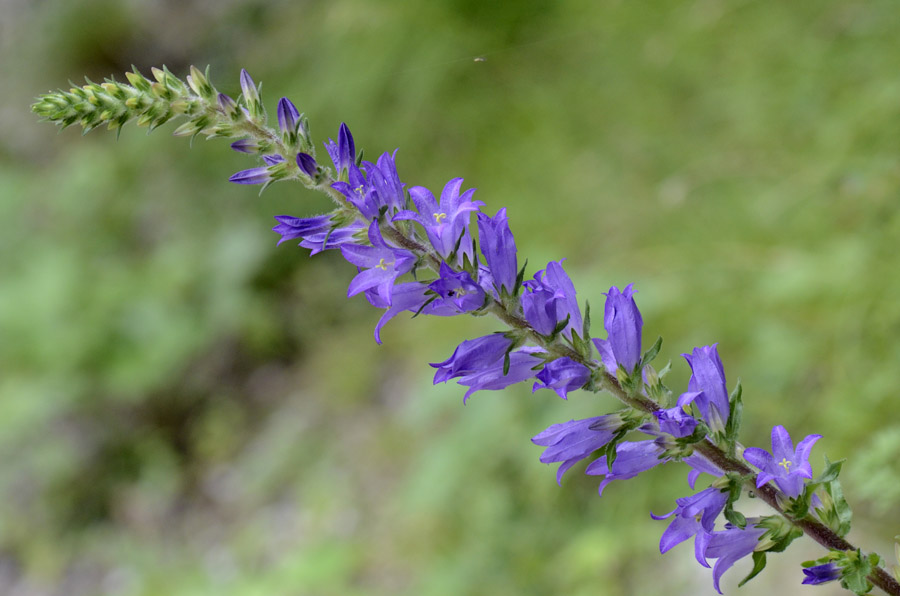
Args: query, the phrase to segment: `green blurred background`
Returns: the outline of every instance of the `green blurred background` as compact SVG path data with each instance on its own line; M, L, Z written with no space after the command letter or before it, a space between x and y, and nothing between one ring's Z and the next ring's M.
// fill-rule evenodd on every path
M463 408L459 386L431 386L428 363L445 359L458 341L497 329L490 320L395 320L378 348L371 335L379 314L360 298L343 298L353 270L332 253L313 258L288 243L276 249L273 214L311 215L329 208L324 199L294 185L276 185L263 194L227 183L229 174L254 165L221 142L188 141L129 127L121 135L57 131L28 112L34 96L87 75L94 79L163 64L182 77L190 64L211 65L214 84L236 96L242 66L261 82L268 107L287 94L311 119L314 138L325 140L346 120L369 158L396 147L403 181L439 190L447 179L462 175L491 213L506 205L521 254L534 269L562 256L581 296L600 308L607 287L635 282L648 342L664 335L662 358L676 361L669 386L683 390L689 372L679 353L718 340L730 383L743 378L747 445L767 446L771 425L784 423L795 437L823 433L812 460L850 458L843 483L857 520L850 538L889 556L900 525L900 419L897 414L900 349L900 209L900 10L894 1L586 1L223 1L11 0L0 4L0 467L0 593L15 595L526 595L713 594L709 572L695 564L689 544L660 557L656 545L666 523L649 519L689 492L680 466L659 469L596 496L596 480L573 472L560 487L528 438L552 423L595 414L613 405L607 398L578 394L563 402L549 392L479 393ZM799 562L822 553L811 541L800 541L740 594L843 593L800 586ZM746 561L723 582L731 592L747 570Z

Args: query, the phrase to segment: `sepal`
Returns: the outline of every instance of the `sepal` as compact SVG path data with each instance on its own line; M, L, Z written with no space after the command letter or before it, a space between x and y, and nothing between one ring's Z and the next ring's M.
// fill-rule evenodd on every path
M724 436L728 454L733 458L736 454L736 450L742 419L742 386L739 378L737 383L729 398L729 416L725 426Z
M711 485L728 491L728 498L723 513L727 521L733 525L741 529L745 529L747 525L747 521L745 516L741 512L734 510L733 506L741 497L744 478L741 475L734 472L728 472L715 481Z
M749 574L739 582L738 587L741 587L759 574L765 568L767 563L765 551L752 552L753 568Z
M844 459L833 463L825 457L825 469L820 475L805 483L799 496L789 501L785 507L785 512L795 519L801 519L807 515L816 495L821 505L815 509L821 521L841 537L845 536L850 530L852 521L852 511L843 496L842 488L838 479Z
M659 352L663 341L660 335L653 345L644 353L642 357L638 368L640 369L647 365L655 359Z

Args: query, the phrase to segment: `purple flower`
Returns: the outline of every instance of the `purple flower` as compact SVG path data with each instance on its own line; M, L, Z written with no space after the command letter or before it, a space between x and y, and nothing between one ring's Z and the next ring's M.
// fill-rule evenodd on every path
M258 144L250 139L242 139L234 142L230 145L233 150L244 153L251 154L257 153L259 148Z
M605 487L614 480L623 480L632 478L643 472L669 460L661 457L663 450L652 440L646 441L628 442L618 443L616 451L617 455L611 472L607 464L607 458L598 459L588 466L585 474L592 475L601 475L606 476L599 486L598 492L601 496Z
M301 171L310 177L314 177L317 172L317 164L315 160L311 155L301 152L297 154L296 160L297 164Z
M277 107L277 120L282 134L294 134L297 130L297 124L300 117L299 112L295 105L286 97L282 97L279 101Z
M304 236L300 246L311 250L311 256L326 250L338 248L345 244L354 244L359 242L365 235L366 225L359 221L355 221L344 227L314 232Z
M729 417L730 407L723 366L717 351L717 343L713 345L695 348L691 354L683 354L692 369L692 375L689 382L688 391L679 397L678 406L684 406L695 401L703 418L714 432L722 432Z
M677 438L681 438L691 435L694 431L697 425L697 421L691 416L685 413L682 407L676 405L676 407L664 410L654 412L659 424L660 430Z
M484 368L462 376L457 383L470 387L463 399L464 404L473 393L480 390L499 390L534 377L535 371L542 363L544 359L534 354L541 353L541 349L536 347L525 347L510 353L508 370L504 372L505 364L503 358Z
M458 256L465 254L473 261L471 236L468 235L470 214L485 203L470 200L476 189L470 189L461 194L460 189L463 182L463 178L454 178L446 184L441 194L440 203L437 202L431 192L426 188L419 186L409 189L410 196L419 213L408 210L402 211L395 216L393 220L413 220L422 225L433 247L442 258L447 259L459 245Z
M240 75L240 85L242 89L243 96L248 105L254 102L259 102L259 96L257 87L253 80L245 69L242 69Z
M392 212L401 209L405 202L404 188L405 184L401 183L396 168L395 157L397 150L392 154L385 152L378 158L377 163L364 162L367 183L374 193L374 200L378 208L388 206Z
M531 439L537 445L546 447L540 458L541 463L550 463L561 462L557 472L557 480L560 485L563 476L571 467L597 450L605 446L615 435L624 424L621 416L614 414L607 415L552 425Z
M271 178L267 167L258 167L240 171L232 175L229 179L230 182L247 185L253 185L267 183Z
M467 271L456 272L445 263L441 262L439 273L440 277L427 286L440 297L436 301L453 308L460 313L473 311L485 306L485 292L471 277Z
M608 335L608 340L597 339L593 340L601 356L601 360L609 373L613 374L621 366L629 375L633 373L641 359L641 344L642 318L633 298L633 284L629 284L622 292L614 285L606 295L607 299L605 305L604 326Z
M348 181L339 181L332 183L331 187L342 193L352 205L354 205L365 218L370 221L378 216L379 207L374 189L368 182L362 170L354 163L348 167Z
M231 115L236 111L237 107L237 103L229 96L223 93L219 93L217 97L217 101L222 110L226 112L226 114Z
M695 484L701 473L706 473L716 477L720 477L724 475L724 471L701 455L697 453L695 453L682 459L683 462L688 464L691 468L688 477L688 483L691 489L695 489Z
M723 510L727 502L728 494L717 488L710 487L694 495L676 500L677 508L668 514L659 516L650 513L653 519L660 520L675 516L673 520L662 535L660 542L660 552L664 553L689 538L695 537L695 557L702 566L709 566L704 557L704 553L714 530L716 519Z
M341 246L342 255L346 260L360 268L360 273L351 281L348 291L348 297L372 288L377 288L377 293L385 303L391 305L391 290L397 278L401 275L411 270L417 258L414 254L408 251L391 247L385 243L381 236L377 222L372 222L369 228L369 237L373 246L365 246L350 244L345 244Z
M452 316L458 313L449 307L436 306L421 308L429 300L428 287L420 282L405 282L394 285L391 291L391 304L386 303L376 290L370 289L365 292L365 296L374 307L387 309L375 327L374 335L377 343L381 344L380 331L387 322L403 311L421 312L427 314L441 316Z
M573 284L563 269L560 261L548 263L547 269L536 272L534 279L525 281L521 301L526 320L535 330L544 335L551 334L559 322L568 319L568 323L561 333L568 339L572 339L572 332L582 333L582 319Z
M498 293L505 291L509 296L513 294L518 273L515 241L509 227L505 208L501 208L493 218L478 212L479 237L481 242L481 249L494 282L494 286Z
M364 162L365 172L353 163L348 166L348 181L333 182L332 187L342 193L350 203L354 205L366 219L371 220L379 216L384 208L394 212L403 207L404 199L403 185L399 179L393 157L386 152L379 158L378 163Z
M805 577L801 584L816 585L840 579L842 574L840 568L833 562L822 564L802 569Z
M336 144L331 138L325 145L326 149L336 169L337 176L340 176L342 171L349 170L351 165L355 165L356 161L356 153L354 140L346 124L342 123L339 130L338 141Z
M738 560L752 553L755 549L760 538L767 530L749 523L744 530L727 524L725 530L713 533L705 550L705 557L717 559L713 569L714 588L722 595L719 583L721 576Z
M280 223L271 229L277 233L281 234L282 238L278 241L278 245L288 240L305 237L314 234L323 233L331 230L331 220L330 215L325 215L309 218L300 218L284 215L274 217Z
M795 450L790 436L784 427L779 425L773 428L771 435L772 449L771 454L760 448L751 447L744 450L744 457L747 461L761 470L757 478L756 486L760 487L773 479L781 490L789 497L798 497L802 491L803 479L812 479L812 470L808 459L812 446L823 436L819 435L808 435L800 442Z
M465 340L458 346L451 357L443 362L429 364L437 370L434 379L434 384L454 378L473 374L486 369L499 361L502 367L504 356L512 349L513 341L501 333L495 333L490 335L471 340Z
M563 399L567 399L567 393L581 388L590 380L591 370L567 357L562 357L547 363L544 367L536 376L537 381L534 385L532 392L544 388L553 390Z

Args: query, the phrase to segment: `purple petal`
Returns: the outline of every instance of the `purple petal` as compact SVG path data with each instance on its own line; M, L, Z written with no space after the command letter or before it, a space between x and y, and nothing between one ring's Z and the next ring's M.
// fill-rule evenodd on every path
M238 184L252 185L266 183L269 179L268 167L258 167L245 170L236 173L229 178L229 181Z
M296 161L299 168L309 177L314 177L317 172L317 164L315 160L311 155L301 152L297 156Z
M807 478L812 478L812 471L808 460L812 447L818 440L822 438L822 435L815 434L806 436L797 446L796 453L794 460L797 467L794 473Z
M236 151L249 154L253 154L257 152L259 147L255 142L249 139L242 139L235 142L230 145L232 149Z
M772 448L772 457L777 462L786 459L791 462L794 457L794 447L790 436L784 426L779 425L774 427L771 434Z
M280 129L282 133L292 133L296 131L296 127L299 116L299 112L295 105L286 97L282 97L279 101L277 107L277 118Z

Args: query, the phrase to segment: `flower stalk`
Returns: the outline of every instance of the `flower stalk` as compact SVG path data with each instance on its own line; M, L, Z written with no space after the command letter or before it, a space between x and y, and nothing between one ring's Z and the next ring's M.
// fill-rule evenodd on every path
M347 125L325 146L334 168L318 162L306 118L287 97L277 102L277 129L270 127L258 87L246 71L240 73L241 94L236 100L216 90L207 73L193 67L183 82L165 68L152 70L153 80L136 71L126 73L127 84L110 79L40 96L32 108L36 114L65 128L78 123L85 132L104 125L118 133L131 120L152 130L175 118L186 119L173 133L178 136L237 139L231 148L257 157L259 165L232 175L232 183L267 186L288 179L325 194L336 204L332 212L311 218L277 216L280 242L293 239L314 252L337 249L359 271L348 289L385 311L374 332L379 344L381 326L401 312L442 316L491 314L506 327L502 332L462 342L448 360L436 364L435 383L455 378L469 388L463 401L478 390L497 390L525 380L535 381L533 390L551 389L564 399L571 390L607 391L627 406L622 412L554 425L532 439L545 449L540 461L559 464L558 481L574 464L593 458L585 473L604 477L598 489L671 461L689 464L691 489L702 473L715 477L708 489L679 501L675 511L655 519L674 517L660 544L662 552L694 536L697 562L708 567L707 559L716 559L712 577L717 591L721 575L739 558L752 555L755 567L745 582L764 569L767 554L784 550L798 535L806 534L830 552L807 569L805 583L836 581L857 594L867 593L873 584L888 594L900 596L900 582L879 565L878 555L866 555L845 539L851 516L837 481L841 463L828 463L822 475L813 479L808 456L819 434L804 438L795 450L786 429L774 427L771 453L755 447L744 449L737 442L742 410L740 383L729 396L716 344L696 348L684 356L693 371L687 390L676 398L662 382L669 366L657 372L650 364L660 351L661 338L642 355L642 320L631 285L607 292L603 324L607 338L593 338L587 304L584 316L562 262L551 262L530 280L519 267L516 246L504 208L491 217L480 210L484 203L472 199L474 188L461 193L462 179L450 180L438 200L424 187L405 188L398 175L392 154L385 153L374 163L361 161ZM749 520L734 507L745 494L761 498L776 514ZM727 521L722 530L715 529L716 519ZM471 225L471 214L476 214L477 232ZM637 434L651 439L631 440Z

